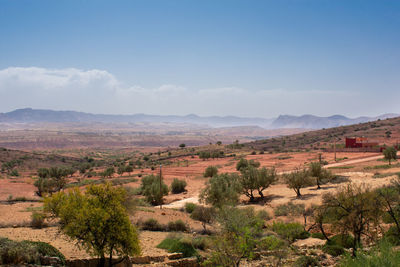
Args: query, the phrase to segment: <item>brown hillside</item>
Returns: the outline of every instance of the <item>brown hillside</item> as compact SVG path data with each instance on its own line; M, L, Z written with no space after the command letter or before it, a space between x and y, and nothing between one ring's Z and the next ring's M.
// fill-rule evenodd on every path
M344 146L345 137L367 137L372 142L377 142L381 145L394 145L399 143L400 139L400 117L383 120L379 120L371 122L333 128L318 130L276 138L255 141L245 144L245 146L255 150L274 151L289 151L330 148L336 139L337 145L339 147Z

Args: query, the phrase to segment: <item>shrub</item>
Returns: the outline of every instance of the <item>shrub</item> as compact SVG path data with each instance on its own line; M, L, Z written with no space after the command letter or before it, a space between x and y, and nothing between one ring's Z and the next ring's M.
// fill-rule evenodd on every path
M211 247L211 242L210 238L202 236L197 236L192 239L192 244L194 248L202 250L206 250L206 249Z
M191 214L197 206L195 203L188 202L186 203L185 204L185 210L186 212Z
M257 213L257 216L262 219L265 220L270 220L271 218L271 217L267 211L263 210L259 210Z
M156 219L152 218L151 218L149 219L148 219L141 224L141 228L142 230L155 231L166 231L165 226L161 225Z
M336 245L341 246L348 249L353 247L354 238L351 236L347 234L339 234L330 238L330 239L327 243L327 244L332 245Z
M305 208L304 204L296 204L292 202L287 202L289 203L278 205L274 210L275 217L276 216L298 216L302 215L305 209Z
M168 231L184 232L188 231L188 227L187 227L186 223L179 219L180 220L174 221L169 221L167 227Z
M46 216L45 218L45 214L38 212L36 212L36 211L32 213L31 218L31 227L36 229L40 229L44 227L45 225L45 221L44 223Z
M51 245L47 243L38 241L22 241L25 243L34 246L37 250L40 255L51 257L56 257L60 259L61 261L61 263L65 264L65 256L57 249Z
M218 174L218 168L215 166L208 166L205 170L204 175L202 176L207 177L212 177Z
M10 176L18 177L19 176L19 172L15 169L14 169L10 172Z
M6 238L0 238L0 265L24 265L31 264L40 265L42 264L41 260L43 256L56 257L59 259L62 265L65 265L65 259L64 255L55 248L47 243L41 242L24 241L20 242L13 241Z
M310 256L308 256L302 255L304 256L300 256L295 262L293 266L300 267L311 267L320 266L320 265L316 259Z
M330 245L327 244L323 246L322 250L323 252L335 257L336 257L343 254L345 252L343 247L339 245L334 244Z
M292 242L296 240L297 239L304 239L309 237L310 236L309 232L305 231L302 225L298 223L292 223L274 222L272 226L272 231L273 231L286 240L290 242Z
M262 250L266 250L271 251L283 248L285 245L286 247L286 242L283 240L279 238L274 235L269 235L271 236L267 236L261 239L259 243L259 246Z
M175 235L169 235L156 247L158 248L165 249L170 253L182 253L184 257L191 257L198 254L197 253L197 252L190 241Z
M176 178L175 177L171 185L171 192L174 194L178 194L183 192L186 191L185 188L187 184L185 180L180 180Z

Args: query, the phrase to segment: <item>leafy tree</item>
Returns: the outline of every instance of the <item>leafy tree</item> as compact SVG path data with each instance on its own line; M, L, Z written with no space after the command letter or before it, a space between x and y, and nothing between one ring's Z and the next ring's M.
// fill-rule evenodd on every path
M74 240L89 253L100 258L99 262L99 266L105 266L106 254L109 260L109 266L114 265L112 259L114 254L125 257L140 254L139 239L135 227L131 224L125 207L121 204L124 200L125 196L125 190L121 187L112 187L110 183L102 185L93 185L89 186L84 194L77 188L68 193L62 192L56 193L51 197L45 199L44 209L53 216L59 218L60 227L61 231Z
M249 160L249 161L243 158L241 158L237 164L236 166L236 170L239 171L242 169L247 168L250 166L257 168L260 166L260 162L252 160Z
M301 197L301 191L300 193L301 188L309 187L312 183L309 171L305 169L297 169L285 175L284 176L285 181L287 185L287 186L295 191L297 198Z
M161 187L161 191L160 188L160 180L159 176L149 175L142 178L141 189L142 194L146 197L147 201L153 205L161 205L163 202L163 197L167 195L168 195L168 187L162 180Z
M216 207L221 207L225 205L236 205L239 201L239 197L241 189L241 186L239 182L239 176L236 174L231 174L225 173L211 177L207 183L206 188L202 192L200 196L200 200L206 204L210 204Z
M393 147L388 147L383 150L383 152L384 158L389 161L389 165L391 165L391 161L397 159L397 152L395 148Z
M318 162L312 162L310 165L309 169L310 175L316 179L317 189L321 189L320 185L326 181L332 178L332 174L331 172L327 170L322 168L322 165Z
M38 174L39 178L36 180L34 184L37 188L38 189L37 193L40 197L41 196L45 193L53 193L59 191L64 188L67 183L66 175L67 176L68 175L68 171L69 170L56 167L53 167L49 169L45 168L42 168L38 169Z
M186 146L187 145L183 143L178 146L181 148L185 148Z
M215 166L208 166L205 170L205 171L203 175L205 177L212 177L218 174L218 168Z
M372 230L379 225L379 219L381 216L381 204L379 199L376 194L364 185L348 184L338 190L335 194L329 193L323 195L323 201L322 208L331 211L329 218L333 228L339 230L342 234L351 233L354 238L353 247L353 256L361 243L361 238L364 234L370 238L374 238L373 234L377 234Z
M264 223L262 219L250 208L242 209L231 207L226 207L220 210L217 219L221 226L221 231L214 240L214 250L209 260L205 261L205 266L239 266L242 258L253 259L255 255L254 254L260 241L262 230Z
M250 165L245 168L241 168L241 172L240 181L244 194L250 198L250 202L254 200L254 196L253 191L258 191L258 193L262 199L264 198L263 191L271 185L276 179L276 173L274 169L265 169L267 168L258 169Z
M376 191L381 200L382 207L384 212L389 216L391 222L393 222L397 231L397 236L400 237L400 176L395 180L393 180L391 185L380 188L379 187Z
M110 178L114 175L115 171L115 168L113 167L109 167L101 174L103 177L107 177Z
M210 224L215 218L216 212L214 208L210 207L206 207L201 205L197 205L192 212L190 217L195 220L197 220L201 222L204 229L205 232L206 230L206 224Z
M125 171L128 172L129 176L131 173L132 171L133 173L133 166L131 165L129 165L125 167Z
M126 171L126 166L124 165L120 165L117 170L117 172L121 177Z

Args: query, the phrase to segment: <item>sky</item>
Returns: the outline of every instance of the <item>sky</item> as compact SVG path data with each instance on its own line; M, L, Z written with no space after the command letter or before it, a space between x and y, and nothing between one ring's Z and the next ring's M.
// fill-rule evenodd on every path
M308 114L323 116L342 114L350 117L379 115L385 113L400 113L400 1L377 0L373 1L365 0L193 0L108 0L0 0L0 113L28 107L44 109L69 110L108 114L132 114L139 113L169 115L229 115L270 118L283 114L301 115Z

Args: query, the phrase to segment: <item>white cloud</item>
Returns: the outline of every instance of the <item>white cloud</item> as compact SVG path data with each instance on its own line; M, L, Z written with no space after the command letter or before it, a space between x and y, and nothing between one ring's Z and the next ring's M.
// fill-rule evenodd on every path
M61 69L50 69L34 67L10 67L0 71L0 105L3 112L22 107L47 108L61 110L76 110L97 113L122 113L126 114L139 113L162 114L184 114L195 113L201 115L233 115L271 117L280 114L296 114L313 113L318 115L343 114L350 114L355 106L361 109L361 105L354 104L354 98L366 97L360 95L355 91L337 91L315 90L292 91L283 89L263 90L256 91L233 87L229 87L195 90L175 85L162 85L156 88L145 88L137 85L125 86L112 74L103 70L82 70L73 68ZM359 100L367 104L371 100L368 98Z

